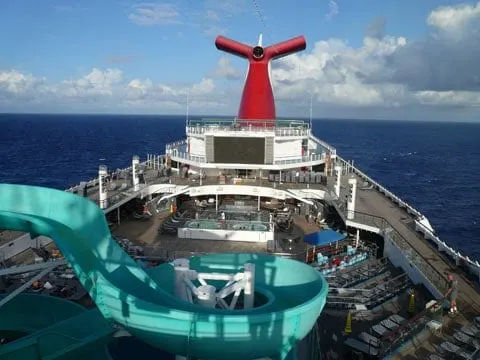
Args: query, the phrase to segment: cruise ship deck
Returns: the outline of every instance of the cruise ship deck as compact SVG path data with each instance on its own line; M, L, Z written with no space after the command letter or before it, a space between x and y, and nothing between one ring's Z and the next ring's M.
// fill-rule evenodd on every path
M394 235L390 237L391 241L409 256L411 266L416 266L441 295L445 290L447 273L454 272L459 282L460 290L458 303L462 315L451 318L447 317L442 321L443 331L425 335L413 341L422 341L420 346L405 346L391 354L389 358L425 358L426 354L437 352L441 343L451 338L452 333L463 326L472 323L473 319L480 314L480 298L474 277L453 264L451 259L434 249L435 245L425 238L424 234L415 229L417 216L407 207L402 207L385 195L383 190L377 188L373 180L365 178L360 171L341 159L343 166L340 190L340 196L335 196L335 176L326 176L326 183L320 184L311 183L307 185L290 179L290 182L282 181L281 175L277 178L264 174L260 176L243 177L241 185L291 191L299 198L303 196L305 200L322 200L334 207L349 229L381 234L387 229ZM104 212L117 221L112 227L112 231L117 237L130 239L133 244L143 246L145 257L166 260L198 254L216 252L269 252L265 244L199 239L182 239L166 234L160 234L156 231L168 212L157 214L147 221L121 220L121 210L124 205L136 198L166 197L175 196L178 192L189 196L189 190L208 185L224 186L230 183L220 182L218 176L203 176L201 180L198 176L182 177L179 172L173 172L167 177L163 170L167 160L167 156L149 156L148 161L140 163L144 180L135 187L131 180L131 169L125 169L118 173L111 175L111 180L108 185L109 192L107 202L104 206ZM374 325L389 314L388 308L401 309L406 301L403 294L394 304L376 311L376 315L368 320L357 314L353 316L354 328L363 330ZM318 226L305 220L304 216L294 215L295 230L291 237L299 237L319 230ZM359 184L355 196L355 211L349 213L345 201L348 190L348 179L356 178ZM99 190L98 181L88 182L87 196L94 202L99 203ZM19 233L6 231L2 235L3 245L7 245ZM282 254L291 257L304 258L304 249L297 247L294 254ZM335 314L338 324L344 324L345 312ZM81 187L69 190L85 196ZM155 191L146 191L153 187ZM418 288L418 293L425 291ZM352 336L357 333L354 329ZM407 318L405 311L403 317Z
M404 346L402 350L389 358L425 358L426 354L437 352L439 344L447 339L453 330L470 323L480 312L480 298L477 284L473 275L460 269L445 255L435 250L434 244L425 239L425 235L415 229L416 215L406 207L402 207L376 187L374 181L358 174L363 174L349 163L344 162L344 174L341 187L341 196L336 199L333 194L335 190L334 176L329 176L326 184L309 184L308 189L319 190L331 195L326 197L336 209L349 227L381 234L385 229L390 228L394 235L393 240L397 246L408 253L412 265L420 269L422 273L442 295L446 290L448 272L456 274L460 286L459 305L462 315L452 318L446 317L443 321L444 332L427 336L423 335L419 346ZM146 236L147 241L141 241L148 255L164 257L167 249L178 255L211 252L214 247L219 252L240 252L244 251L265 252L266 248L260 244L223 242L204 240L179 240L166 235L156 234L154 238ZM210 185L220 185L218 176L204 176L201 181L198 177L183 178L174 173L168 179L158 177L158 170L145 170L146 185L165 183L188 188ZM257 187L266 187L282 190L294 190L305 189L306 185L294 182L273 181L266 175L262 177L242 179L242 184ZM357 187L355 212L349 216L343 199L347 191L349 178L356 178L358 183L363 185ZM307 222L303 216L295 216L295 223L299 231L306 234L318 231L317 226ZM120 226L114 233L133 239L139 238L127 228ZM303 194L307 198L318 197L318 193L309 194L305 190ZM164 157L155 157L160 164L164 164L166 160ZM158 224L152 225L145 224L145 227L156 228ZM353 320L362 322L361 328L368 326L361 320ZM302 195L300 190L295 194ZM153 166L146 164L147 168ZM110 207L115 207L113 202Z
M423 215L338 155L335 148L314 136L311 121L276 120L273 92L258 84L268 84L268 61L306 48L305 38L298 37L264 49L260 41L255 48L218 36L216 48L244 57L255 65L245 87L238 118L186 121L186 139L165 145L165 153L147 156L146 162L133 155L131 167L114 171L101 164L97 178L66 190L77 197L50 189L0 183L5 200L1 204L0 219L6 228L28 231L17 239L8 231L1 234L0 259L4 266L36 262L28 268L42 271L27 280L7 278L11 290L0 301L0 308L24 290L37 293L53 291L48 277L56 267L69 274L53 274L54 278L70 275L57 289L60 297L70 281L70 288L98 304L93 311L77 308L79 315L59 324L45 321L58 341L68 342L65 348L58 348L55 340L47 351L55 357L72 347L77 358L82 358L81 348L101 339L96 349L104 355L113 331L124 331L183 360L187 357L221 359L230 351L228 358L241 360L269 356L284 360L296 355L302 360L314 360L322 358L447 359L460 355L467 360L480 356L480 264L460 254L439 239ZM444 299L448 273L455 273L459 283L459 316L444 316ZM50 238L38 234L53 234L58 248L55 259L39 258L37 253L54 246ZM24 274L20 268L0 269L5 276ZM78 326L78 319L91 321L92 327ZM11 356L22 349L2 346ZM40 339L21 334L25 344ZM61 332L80 330L79 338ZM17 311L28 296L12 307ZM16 312L1 310L6 318Z

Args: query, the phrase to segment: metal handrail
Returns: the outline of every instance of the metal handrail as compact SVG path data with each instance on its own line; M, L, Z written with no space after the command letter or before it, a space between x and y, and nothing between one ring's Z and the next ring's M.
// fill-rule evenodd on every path
M356 219L356 214L360 215L361 218L370 220L370 224L378 227L384 236L387 234L394 244L404 253L411 264L415 266L436 289L441 293L445 293L447 285L445 277L432 265L400 234L398 230L383 217L355 211L354 214L354 219Z
M196 135L202 135L212 133L233 133L237 135L240 133L250 133L252 132L256 133L260 132L265 133L265 132L274 134L278 137L306 137L310 135L310 130L306 129L298 128L282 127L278 128L272 127L257 127L259 126L232 128L234 127L222 126L204 126L188 126L186 130L187 135L195 134Z
M422 319L428 317L430 310L436 306L440 306L443 312L443 304L446 299L444 296L442 299L438 300L407 321L407 322L401 325L396 329L385 334L380 340L382 343L382 354L385 354L392 350L394 346L398 341L402 341L404 338L403 334L404 334L406 328L417 322ZM388 344L388 347L384 346ZM416 326L421 325L420 323Z
M337 159L344 164L347 168L352 170L352 172L357 174L361 178L371 183L378 191L395 200L399 204L404 206L413 214L418 217L424 216L416 209L412 206L401 199L396 195L392 192L376 181L362 171L358 168L341 157L337 155Z

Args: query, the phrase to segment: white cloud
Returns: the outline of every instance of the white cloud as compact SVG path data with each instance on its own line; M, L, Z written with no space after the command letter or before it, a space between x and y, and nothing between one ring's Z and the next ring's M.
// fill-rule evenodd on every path
M328 12L326 16L328 20L329 19L330 19L339 13L339 9L338 0L329 0L328 3Z
M251 7L250 1L246 0L221 0L223 1L215 0L204 0L204 7L211 10L215 11L219 18L222 19L228 18L246 11Z
M430 13L427 19L428 24L442 30L447 30L447 31L464 29L467 26L473 21L478 20L480 13L480 3L475 4L477 5L463 4L455 6L449 6L439 7Z
M228 24L231 17L245 11L247 3L246 0L225 0L221 1L215 0L201 0L199 1L188 2L188 6L176 4L160 2L148 2L136 4L129 7L127 15L130 21L142 26L163 25L179 24L181 23L199 28L200 33L208 37L212 37L221 33L225 34L228 30Z
M277 99L291 108L302 99L309 99L308 92L313 94L322 109L349 107L353 109L390 109L395 112L399 107L404 109L422 107L435 108L442 112L448 109L469 108L474 112L480 104L480 17L480 3L475 6L466 5L451 7L444 7L433 10L427 18L427 23L435 27L432 35L421 41L409 41L402 37L384 36L385 20L377 20L368 29L362 47L354 48L343 41L335 39L317 42L310 53L302 53L283 58L272 66Z
M120 69L110 69L102 70L94 68L87 74L77 79L66 80L58 83L50 83L43 79L36 78L30 74L26 74L16 71L0 71L0 104L3 104L5 109L19 109L19 103L22 110L28 110L30 106L40 104L44 107L54 109L58 106L73 111L84 111L88 112L102 110L113 112L137 111L142 112L172 112L185 110L186 96L189 92L192 101L199 111L204 108L222 108L223 103L216 99L214 80L210 78L204 78L200 81L189 86L178 86L156 83L149 79L137 79L127 80Z
M215 37L220 34L224 35L228 32L228 28L225 26L220 26L208 24L205 24L205 26L203 26L202 34L208 37L214 38Z
M139 25L163 25L176 24L180 23L179 17L179 13L177 10L175 5L166 3L142 3L133 5L129 14L128 17L131 21Z
M38 89L36 88L42 85L44 79L39 79L29 74L24 74L15 70L0 72L0 95L3 91L4 94L20 95L27 92Z
M361 46L353 47L344 41L337 39L322 40L312 44L312 50L282 58L272 64L273 81L279 115L307 115L310 96L314 96L318 116L393 117L402 118L406 113L421 118L422 111L434 118L451 116L456 111L474 118L480 104L480 5L444 7L433 10L425 21L433 27L433 33L422 40L409 41L405 38L385 35L385 19L376 19L366 30L366 35ZM114 112L141 112L145 111L163 113L185 111L186 93L190 93L190 107L192 112L204 113L209 110L232 114L236 112L243 82L233 82L224 87L218 78L235 79L244 77L246 63L242 61L242 69L232 66L230 55L222 54L211 77L207 77L190 86L156 83L149 79L129 79L118 69L94 69L83 77L56 83L14 70L0 71L0 105L7 110L17 103L25 107L32 103L45 104L52 110L57 104L69 105L77 111L86 111L95 106ZM216 51L212 42L211 52Z
M211 9L207 9L205 13L205 16L206 20L211 21L219 21L220 19L220 18L216 11L215 11Z
M231 60L230 56L224 55L219 58L217 67L215 71L215 76L232 80L238 79L242 77L243 76L241 70L231 65Z

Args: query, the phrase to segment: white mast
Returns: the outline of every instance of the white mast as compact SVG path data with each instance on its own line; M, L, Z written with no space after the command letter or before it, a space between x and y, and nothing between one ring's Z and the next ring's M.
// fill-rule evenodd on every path
M312 125L313 111L313 94L311 94L310 105L309 120L310 118L310 129L312 129Z
M189 91L187 88L186 99L186 126L188 126L189 114Z

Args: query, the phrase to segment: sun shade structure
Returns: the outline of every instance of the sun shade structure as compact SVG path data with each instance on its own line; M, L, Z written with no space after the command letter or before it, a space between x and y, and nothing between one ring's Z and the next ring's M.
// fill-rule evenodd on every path
M338 232L330 229L326 229L315 233L309 234L304 237L304 241L309 244L317 246L321 246L325 245L345 239L345 235Z

